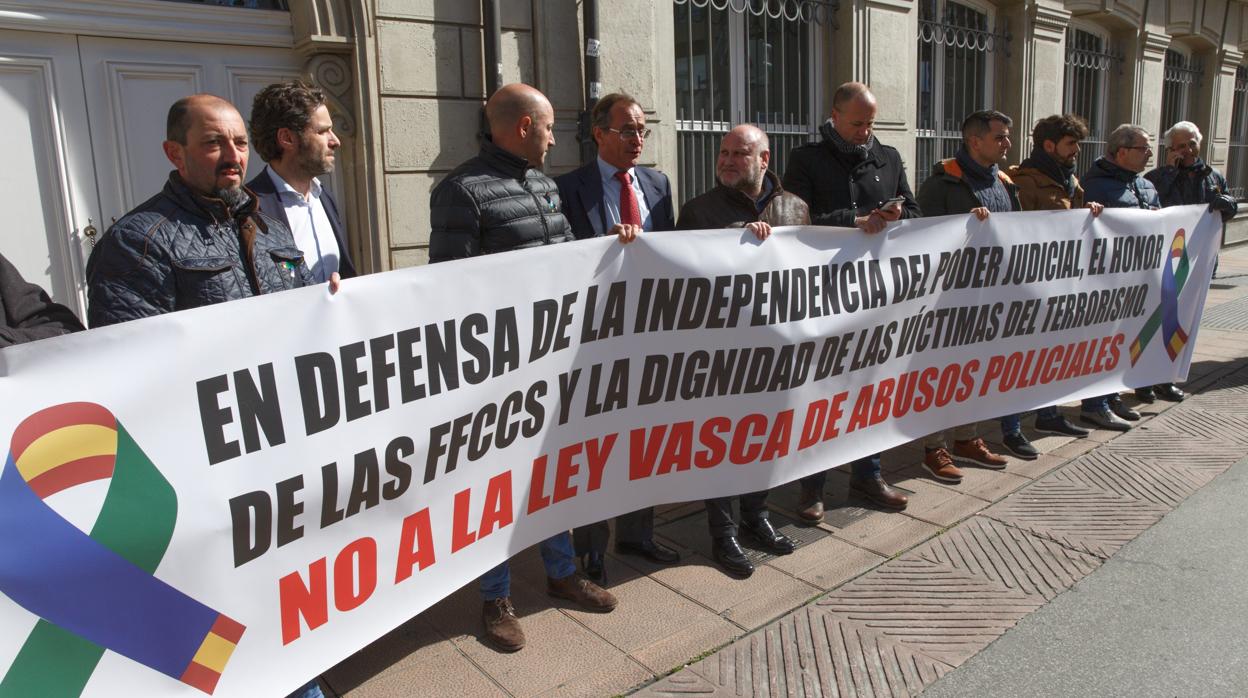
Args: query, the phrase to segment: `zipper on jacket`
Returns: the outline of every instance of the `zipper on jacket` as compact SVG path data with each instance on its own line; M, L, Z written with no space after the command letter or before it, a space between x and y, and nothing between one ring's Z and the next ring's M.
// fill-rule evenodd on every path
M539 217L541 221L543 229L543 245L550 245L550 238L549 229L546 216L547 211L542 205L541 200L536 193L532 191L529 181L526 177L522 182L523 188L531 195L539 212Z

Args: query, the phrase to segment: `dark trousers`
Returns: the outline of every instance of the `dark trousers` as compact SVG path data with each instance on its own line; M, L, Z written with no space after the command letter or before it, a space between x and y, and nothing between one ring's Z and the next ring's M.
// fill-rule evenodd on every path
M643 509L616 517L616 525L615 530L617 542L640 544L653 540L654 508L648 507ZM600 554L606 552L610 531L608 521L601 521L573 529L573 542L576 556L581 556L592 552Z
M737 535L737 526L733 516L732 505L733 496L705 500L709 528L712 539ZM744 494L739 496L742 522L748 526L769 518L766 502L769 490Z
M851 472L853 477L864 478L873 478L880 474L880 454L876 453L851 462ZM821 491L826 483L826 471L821 471L802 478L800 481L804 487Z

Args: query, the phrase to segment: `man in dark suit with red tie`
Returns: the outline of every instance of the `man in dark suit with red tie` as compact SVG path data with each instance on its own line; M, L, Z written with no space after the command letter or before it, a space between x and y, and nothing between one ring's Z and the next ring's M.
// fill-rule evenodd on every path
M612 93L601 98L594 106L591 117L598 155L595 160L556 179L565 214L577 239L611 235L626 241L642 231L667 231L675 228L670 182L664 173L637 164L650 131L646 126L645 114L637 100L624 93ZM659 564L670 564L679 561L679 553L653 541L653 507L649 507L616 518L616 552L637 555ZM585 575L601 583L606 578L604 554L609 536L607 521L576 528L573 533L576 552L581 557Z

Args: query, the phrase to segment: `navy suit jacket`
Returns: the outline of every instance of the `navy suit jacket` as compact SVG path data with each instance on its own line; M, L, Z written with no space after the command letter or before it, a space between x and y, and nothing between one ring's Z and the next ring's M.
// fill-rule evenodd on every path
M355 277L357 273L349 254L346 237L336 202L327 189L323 188L320 198L328 218L339 249L339 276L344 279ZM290 224L283 205L276 190L272 178L266 173L267 167L246 185L257 197L260 210L269 216L281 221L289 228Z
M600 170L596 159L590 163L556 178L564 214L570 223L577 240L597 236L592 220L602 222L605 213L602 202L603 190ZM669 231L675 228L670 182L663 172L637 165L634 169L650 213L653 231Z

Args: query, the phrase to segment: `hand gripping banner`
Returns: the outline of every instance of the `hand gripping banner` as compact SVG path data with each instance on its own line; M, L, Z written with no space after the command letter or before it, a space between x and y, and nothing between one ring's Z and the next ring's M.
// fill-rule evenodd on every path
M1147 320L1130 346L1130 355L1132 367L1137 363L1144 350L1160 327L1163 335L1162 343L1172 362L1176 359L1188 341L1188 335L1180 324L1178 314L1178 301L1190 272L1190 264L1187 252L1185 230L1180 228L1173 238L1169 254L1162 268L1161 300L1159 305Z
M153 576L170 542L177 514L177 498L173 489L109 410L93 403L64 403L38 412L25 419L15 430L0 482L0 591L40 618L0 683L0 696L79 696L106 649L113 651L211 695L245 627L197 601ZM59 515L43 499L74 486L105 479L111 480L100 512L88 536Z

